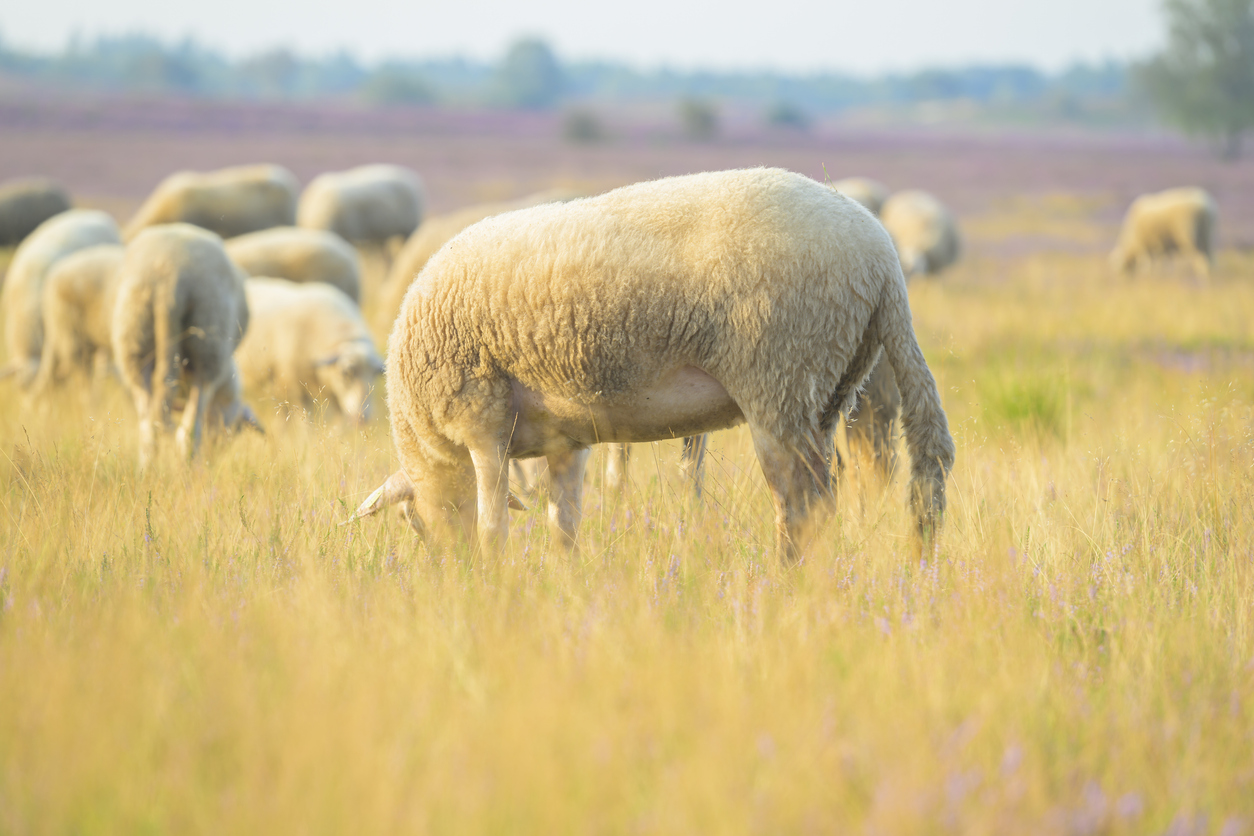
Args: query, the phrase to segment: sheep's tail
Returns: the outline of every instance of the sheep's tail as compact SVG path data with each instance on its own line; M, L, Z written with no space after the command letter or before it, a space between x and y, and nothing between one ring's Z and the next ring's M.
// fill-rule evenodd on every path
M926 363L914 332L904 277L894 264L894 276L887 282L877 315L880 335L886 357L894 369L901 396L901 415L902 427L911 459L910 503L917 520L918 533L925 543L935 541L946 508L945 494L946 480L954 462L955 448L935 380Z

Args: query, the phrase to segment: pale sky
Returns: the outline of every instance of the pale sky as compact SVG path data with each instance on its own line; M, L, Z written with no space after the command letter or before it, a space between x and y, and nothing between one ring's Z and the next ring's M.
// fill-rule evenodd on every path
M187 36L236 56L282 45L306 54L321 54L344 48L368 62L382 57L444 57L458 54L481 59L497 59L510 41L523 34L544 36L564 60L606 57L640 67L777 69L791 72L821 70L867 73L986 62L1022 62L1053 70L1075 61L1140 56L1162 43L1161 0L737 0L628 0L609 4L568 0L285 0L4 0L0 12L0 34L8 44L35 49L59 49L75 31L83 37L141 31L168 40Z

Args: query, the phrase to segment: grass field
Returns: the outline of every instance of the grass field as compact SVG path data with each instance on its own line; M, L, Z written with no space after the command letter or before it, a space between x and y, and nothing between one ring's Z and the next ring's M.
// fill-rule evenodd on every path
M134 412L117 385L77 386L36 411L0 396L0 833L621 833L1254 833L1254 255L1226 249L1209 287L1172 274L1125 281L1108 275L1100 250L1112 233L1104 204L1067 194L1003 202L965 216L971 255L944 278L911 286L917 331L941 388L959 450L942 545L925 560L910 554L903 485L844 484L837 517L821 529L801 566L784 570L770 553L773 514L744 429L715 435L703 502L692 501L678 471L679 442L637 446L624 499L604 498L593 466L578 556L549 547L541 510L514 514L510 544L500 558L425 549L395 517L336 525L394 466L385 422L363 430L263 416L268 434L216 440L190 468L169 454L137 476Z

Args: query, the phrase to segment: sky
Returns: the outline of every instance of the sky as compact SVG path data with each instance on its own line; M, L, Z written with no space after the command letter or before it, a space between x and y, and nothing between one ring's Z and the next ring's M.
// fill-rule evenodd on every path
M0 5L0 37L13 47L59 50L75 32L81 37L141 32L172 41L188 37L237 57L281 45L310 56L344 49L364 60L461 56L495 61L514 38L530 35L544 37L563 60L608 59L643 68L771 69L787 72L838 71L866 74L978 63L1026 63L1052 71L1076 62L1138 57L1162 43L1161 0L741 0L633 0L608 4L585 0L189 0L4 0Z

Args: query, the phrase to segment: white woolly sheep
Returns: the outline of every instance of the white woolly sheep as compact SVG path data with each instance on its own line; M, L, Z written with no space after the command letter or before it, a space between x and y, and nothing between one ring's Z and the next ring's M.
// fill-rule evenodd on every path
M181 222L197 225L227 238L275 226L294 225L299 184L291 172L279 165L257 165L230 167L210 172L183 171L170 175L158 185L125 228L124 237L127 242L142 230L153 225Z
M324 173L313 179L301 195L297 213L297 224L305 228L329 230L354 243L385 243L391 238L408 236L421 224L425 201L423 185L418 175L410 169L394 165L377 164L363 166L341 172Z
M874 215L879 216L883 206L889 197L890 193L887 187L877 181L862 177L852 177L836 181L830 184L833 189L859 203Z
M1205 280L1209 278L1218 214L1215 202L1205 190L1198 188L1177 188L1156 193L1143 195L1134 200L1126 213L1117 245L1110 255L1111 267L1118 272L1131 273L1137 268L1145 267L1158 258L1177 252L1187 259L1199 277Z
M351 419L361 424L370 419L370 395L375 381L385 367L358 307L339 289L324 283L296 284L282 279L252 278L244 283L250 315L248 332L234 355L245 391L255 393L265 390L290 407L312 409L318 401L327 400Z
M206 414L215 406L228 428L243 422L256 423L252 413L239 399L237 373L232 355L248 327L249 316L242 272L228 259L220 236L196 226L181 223L156 226L140 232L128 245L119 273L112 327L115 364L132 394L139 417L140 468L146 467L155 452L157 427L164 427L176 389L185 383L188 399L175 437L183 457L192 458L198 447Z
M336 287L359 305L361 297L361 270L359 257L355 249L337 234L328 231L295 227L277 227L232 238L225 243L229 257L249 276L280 278L299 283L322 282Z
M0 247L16 246L46 220L71 208L69 193L59 184L47 178L21 178L0 184Z
M599 197L517 211L480 222L442 248L410 288L390 338L386 379L392 431L401 467L356 510L360 518L398 501L412 526L438 534L477 529L481 548L502 542L507 530L509 459L546 456L552 488L548 511L562 541L574 543L589 445L601 442L638 442L695 435L747 422L776 508L777 549L785 559L796 558L809 511L829 494L833 431L884 348L896 372L903 399L903 426L913 464L911 500L920 537L934 536L944 509L945 480L955 453L937 388L913 333L904 277L888 234L867 212L815 181L780 169L753 169L676 177L620 188Z
M880 213L881 221L892 237L899 253L903 269L907 276L923 274L928 275L940 272L957 261L961 250L961 242L954 217L936 198L927 192L911 190L894 193L884 204Z
M28 387L37 375L43 344L43 325L42 308L44 284L49 271L58 260L80 249L103 243L121 243L117 224L108 214L97 210L70 210L49 218L27 237L15 251L0 298L0 306L4 310L5 340L9 358L8 366L0 377L16 373L20 386Z
M39 371L31 388L34 393L42 393L75 370L98 372L107 367L112 355L112 316L116 293L118 271L126 249L120 244L100 244L79 250L57 261L48 272L43 292L44 341Z

